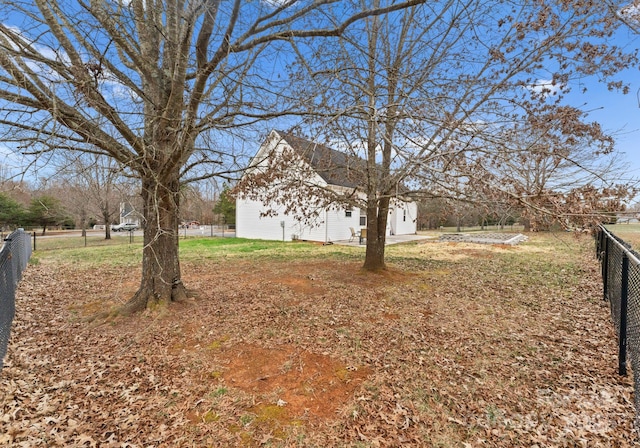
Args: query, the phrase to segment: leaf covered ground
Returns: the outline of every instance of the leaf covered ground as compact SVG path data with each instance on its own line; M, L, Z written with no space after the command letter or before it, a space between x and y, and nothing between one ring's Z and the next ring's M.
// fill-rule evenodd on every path
M197 447L257 447L261 446L340 447L450 446L455 447L623 447L636 445L631 378L617 375L616 341L607 306L603 301L592 239L540 234L515 247L428 242L388 248L389 271L379 274L361 272L362 248L344 249L318 246L300 255L250 252L242 255L187 257L183 264L184 281L194 291L192 300L130 317L92 321L86 318L120 303L136 291L140 269L97 263L65 262L39 254L37 263L29 266L19 287L11 343L0 378L0 446Z

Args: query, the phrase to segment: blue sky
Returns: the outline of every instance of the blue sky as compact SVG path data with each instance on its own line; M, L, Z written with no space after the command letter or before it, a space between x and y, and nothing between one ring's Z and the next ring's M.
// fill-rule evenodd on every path
M588 90L584 93L574 91L567 98L568 103L588 112L587 121L598 121L606 131L616 139L616 147L619 152L624 153L624 158L629 164L631 174L640 177L640 71L637 67L635 70L629 70L624 73L624 78L630 83L630 91L626 95L620 92L608 90L605 84L592 80L586 83Z
M640 106L638 102L640 71L636 70L628 74L635 78L631 83L631 88L628 94L624 95L619 92L609 92L604 84L595 84L584 94L575 95L575 101L583 100L586 104L583 110L591 110L588 117L590 121L598 121L608 133L613 134L616 140L616 148L624 154L624 158L629 162L630 168L636 176L640 176Z
M587 93L582 93L582 86L576 82L572 87L572 92L566 99L567 103L589 112L588 121L598 121L607 132L615 136L617 143L617 150L624 154L624 158L629 164L630 175L640 178L640 71L637 67L623 73L621 78L628 82L630 88L629 93L625 95L619 92L609 91L604 83L600 83L595 79L583 80L584 85L588 88ZM620 30L613 41L617 44L632 50L640 47L640 35L628 30ZM0 145L0 164L11 167L22 165L24 161L14 155ZM269 0L272 4L277 4L281 0ZM277 126L282 128L287 126Z
M616 138L616 150L624 154L624 159L628 162L631 176L640 178L640 67L635 67L618 74L617 78L629 84L629 93L625 95L621 92L608 90L606 84L594 78L585 80L578 84L572 85L572 91L566 99L568 104L589 112L587 120L599 122L605 131ZM640 46L640 34L631 30L622 28L611 42L629 51L637 50ZM587 92L582 93L582 86L587 87Z

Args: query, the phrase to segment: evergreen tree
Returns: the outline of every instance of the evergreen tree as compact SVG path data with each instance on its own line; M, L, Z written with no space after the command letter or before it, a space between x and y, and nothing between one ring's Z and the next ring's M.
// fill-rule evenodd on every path
M236 213L236 207L235 200L231 195L229 187L225 185L221 194L212 211L217 214L222 215L225 224L235 225Z
M21 204L11 198L4 193L0 193L0 229L10 228L18 226L24 219L24 210Z
M45 235L47 227L53 226L58 224L64 220L66 216L59 200L58 199L48 195L44 195L32 199L27 213L28 219L31 223L42 227L42 235Z

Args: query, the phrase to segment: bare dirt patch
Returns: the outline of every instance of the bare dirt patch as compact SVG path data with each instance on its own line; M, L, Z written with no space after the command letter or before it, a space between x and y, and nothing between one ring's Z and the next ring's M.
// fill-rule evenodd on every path
M338 410L351 399L354 391L367 376L369 369L364 366L347 366L326 355L297 350L294 346L288 346L269 348L247 345L226 350L221 357L225 363L224 379L231 386L256 395L256 411L265 420L274 420L284 424L291 424L297 421L308 421L321 422L335 418Z
M59 267L42 258L39 265L28 267L20 286L11 344L0 379L0 443L9 446L193 447L326 446L356 447L439 446L556 446L623 447L636 445L631 380L616 375L616 344L606 305L603 301L591 241L573 242L571 264L563 256L530 258L537 253L525 245L488 251L486 246L423 244L394 249L391 270L376 275L362 272L360 262L329 257L248 260L240 258L183 264L185 283L198 293L188 302L126 318L89 322L84 319L100 307L108 308L126 299L120 293L138 282L139 270Z

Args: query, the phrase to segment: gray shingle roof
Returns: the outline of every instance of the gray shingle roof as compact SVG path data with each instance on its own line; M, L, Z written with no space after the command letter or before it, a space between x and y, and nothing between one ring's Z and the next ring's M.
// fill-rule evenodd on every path
M307 161L313 168L328 184L352 188L356 188L365 184L366 180L366 162L361 158L338 151L327 146L283 131L276 131L291 147L295 151Z

